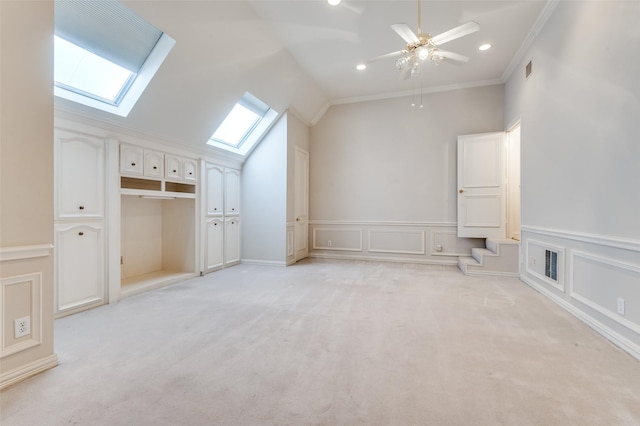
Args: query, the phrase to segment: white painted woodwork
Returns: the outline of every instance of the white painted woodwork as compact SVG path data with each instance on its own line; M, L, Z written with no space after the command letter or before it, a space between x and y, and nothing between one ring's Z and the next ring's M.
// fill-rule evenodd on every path
M224 168L219 166L208 163L205 166L206 202L206 216L222 216L224 213Z
M183 163L182 159L178 156L169 154L165 154L165 178L173 180L183 180Z
M225 215L240 215L240 172L236 170L226 169L224 173L224 183L225 189L224 193L225 205Z
M120 169L122 174L137 176L142 176L144 173L144 152L143 148L125 144L120 144Z
M503 132L458 136L458 237L499 238L504 238L506 234L505 174L504 143L505 138Z
M164 176L164 153L156 151L144 149L144 167L143 172L145 177L150 177L162 179Z
M195 160L187 159L183 159L183 178L185 181L196 182L197 180L197 163Z
M520 123L507 133L508 152L507 177L507 214L508 236L513 239L520 240L520 211L521 207L520 184L521 177L520 168L521 159L520 158Z
M103 216L104 212L104 142L99 139L57 130L55 134L56 159L55 166L57 218L98 218Z
M105 292L103 266L104 252L102 223L85 224L79 223L56 225L55 237L56 241L55 261L56 265L56 304L55 309L56 313L92 307L104 303Z
M205 272L208 272L224 265L224 219L216 217L207 219L206 226L206 247L205 260L206 258Z
M295 216L295 261L308 257L309 248L308 241L309 230L308 232L309 208L309 153L301 148L296 147L295 152L294 168L295 178L294 210Z
M224 229L224 265L240 262L240 222L238 217L232 217L234 216L225 218Z

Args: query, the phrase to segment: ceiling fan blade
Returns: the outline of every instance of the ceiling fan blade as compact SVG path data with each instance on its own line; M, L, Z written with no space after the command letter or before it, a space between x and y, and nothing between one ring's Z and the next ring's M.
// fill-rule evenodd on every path
M455 62L461 63L465 63L469 61L469 58L463 55L459 54L453 52L440 50L438 48L433 54L433 56L439 56L445 59Z
M416 34L409 28L407 24L401 23L391 25L391 28L401 37L408 43L418 43L419 40Z
M382 60L395 58L401 56L405 50L401 50L397 51L377 56L368 60L367 63L370 63Z
M430 39L432 43L437 46L448 42L475 32L479 30L479 25L475 22L471 21L435 36Z
M408 64L404 66L401 71L399 77L400 80L405 80L409 78L411 74L410 71L412 67L411 64Z

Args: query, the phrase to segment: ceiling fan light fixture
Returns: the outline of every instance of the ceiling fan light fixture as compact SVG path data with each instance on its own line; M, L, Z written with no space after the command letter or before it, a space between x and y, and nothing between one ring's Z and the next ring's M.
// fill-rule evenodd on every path
M327 3L332 6L336 6L340 4L341 2L341 0L327 0Z
M429 58L430 51L429 50L426 46L422 46L416 49L417 57L421 60L423 61Z

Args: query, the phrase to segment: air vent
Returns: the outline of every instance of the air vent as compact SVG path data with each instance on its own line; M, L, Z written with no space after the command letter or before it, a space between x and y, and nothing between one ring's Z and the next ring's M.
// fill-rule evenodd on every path
M545 276L557 282L557 258L558 253L554 251L546 250L545 253Z
M527 78L531 75L532 71L532 61L529 61L525 68L525 78Z

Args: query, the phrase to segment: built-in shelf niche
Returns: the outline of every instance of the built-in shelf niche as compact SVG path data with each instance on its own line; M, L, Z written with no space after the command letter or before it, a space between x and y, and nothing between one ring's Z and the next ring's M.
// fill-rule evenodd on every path
M121 194L121 296L126 297L152 289L175 283L195 275L196 242L195 233L195 198L149 198L133 194Z
M194 184L182 183L157 180L126 177L121 177L121 181L120 188L126 190L130 190L127 192L133 193L131 190L146 191L153 191L183 194L196 194L196 185Z

